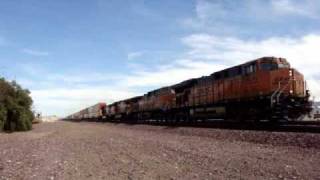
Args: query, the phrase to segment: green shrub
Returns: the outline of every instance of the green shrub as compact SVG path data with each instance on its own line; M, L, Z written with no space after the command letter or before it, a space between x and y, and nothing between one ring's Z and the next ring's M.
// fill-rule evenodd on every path
M32 121L34 118L31 108L32 106L32 100L30 96L30 92L28 90L24 89L14 81L12 82L7 82L3 77L0 81L0 130L13 131L23 131L32 129Z
M0 104L0 132L3 130L5 122L6 122L7 116L7 111L4 105L2 104Z

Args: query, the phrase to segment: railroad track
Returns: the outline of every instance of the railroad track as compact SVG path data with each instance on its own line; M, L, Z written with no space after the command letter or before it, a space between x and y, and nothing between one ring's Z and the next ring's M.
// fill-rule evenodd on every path
M320 133L320 121L290 121L288 122L280 123L277 128L279 130L284 131L301 132L307 132L316 133Z
M217 120L199 121L191 123L181 122L172 123L168 122L162 122L150 120L146 121L135 123L115 121L109 123L118 123L133 124L131 125L138 124L144 124L156 126L166 126L169 128L187 127L208 128L219 129L242 130L254 130L258 131L293 132L297 132L316 133L320 133L320 121L291 121L275 123L267 122L234 122L221 120ZM81 122L79 121L73 121L76 122ZM95 120L98 121L100 120Z
M233 123L235 122L211 122L198 126L203 127L217 128L228 129L249 130L273 131L286 132L297 132L316 133L320 133L320 121L290 121L288 122L275 123L265 122L261 122L257 123L255 122L249 122L243 123L239 122Z
M284 123L286 125L307 125L320 126L320 121L289 121Z

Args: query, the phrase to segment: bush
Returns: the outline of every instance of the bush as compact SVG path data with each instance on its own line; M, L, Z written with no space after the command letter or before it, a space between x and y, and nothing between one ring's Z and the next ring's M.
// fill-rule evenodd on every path
M5 106L2 104L0 104L0 132L3 130L5 122L6 122L7 116L7 112Z
M23 131L32 129L32 121L34 118L31 108L32 106L32 100L30 96L30 92L28 90L24 89L14 81L12 82L7 82L3 77L0 81L0 131L4 130L9 131Z

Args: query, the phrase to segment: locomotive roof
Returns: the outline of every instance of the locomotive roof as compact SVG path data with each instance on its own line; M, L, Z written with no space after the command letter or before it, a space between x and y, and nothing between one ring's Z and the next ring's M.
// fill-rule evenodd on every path
M144 96L136 96L125 100L123 100L127 102L132 101L136 101L142 98Z
M225 71L228 70L241 67L251 64L258 62L264 61L262 62L278 63L282 63L290 65L286 59L284 58L279 57L279 58L272 56L266 56L264 57L263 57L249 61L246 62L239 65L234 66L218 71L211 74L210 76L213 76L214 75Z
M261 61L266 62L276 62L276 63L280 62L284 63L288 63L285 58L278 58L271 56L266 56L254 60L248 61L239 65L234 66L229 68L224 69L213 73L208 76L203 76L198 78L194 78L186 80L174 85L162 87L158 89L151 91L147 92L146 95L148 96L154 94L159 93L163 91L167 91L171 89L174 89L176 92L189 86L195 83L199 83L204 82L208 80L215 79L219 79L219 75L220 76L225 72L233 69L233 70L237 71L237 68L241 70L238 71L242 71L242 69L241 67L251 64Z
M189 86L195 83L197 79L198 78L191 78L193 79L189 79L181 82L177 84L172 86L172 88L177 89L184 87Z

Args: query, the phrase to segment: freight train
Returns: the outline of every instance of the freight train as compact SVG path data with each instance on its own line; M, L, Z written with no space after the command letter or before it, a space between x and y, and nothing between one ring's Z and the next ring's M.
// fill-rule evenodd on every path
M150 121L169 122L187 122L204 121L210 119L221 119L231 121L257 121L266 120L275 122L282 121L294 120L310 112L312 105L309 100L310 94L306 87L306 82L303 75L295 69L291 67L289 63L285 58L267 57L264 57L213 73L211 75L187 80L180 83L151 91L143 95L120 101L108 105L101 103L92 107L96 111L90 115L90 107L67 117L67 119L88 119L93 118L108 121L116 121L133 123Z

